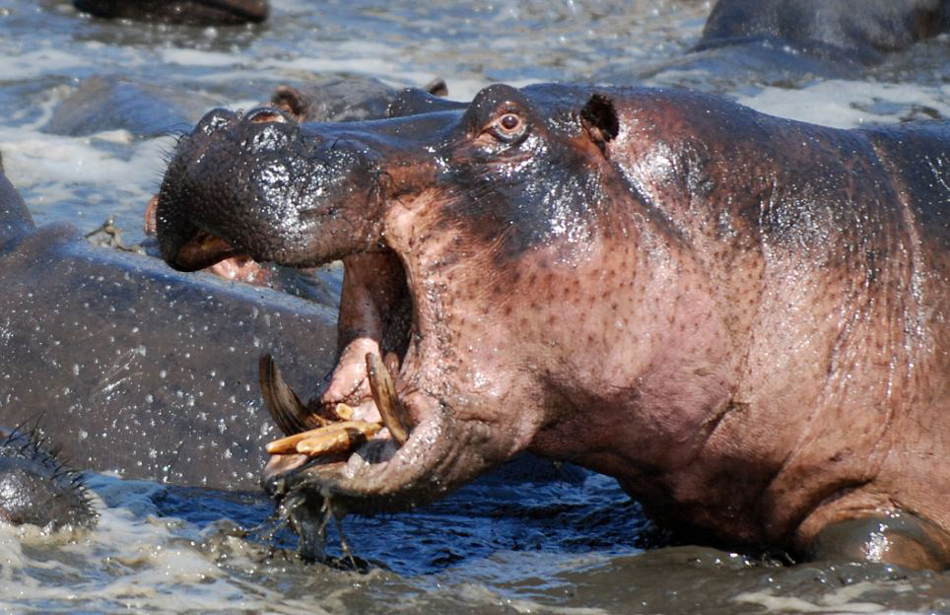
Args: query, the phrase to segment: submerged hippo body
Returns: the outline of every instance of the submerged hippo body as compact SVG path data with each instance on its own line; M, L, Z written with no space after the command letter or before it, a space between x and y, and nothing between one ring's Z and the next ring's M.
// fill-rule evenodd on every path
M315 506L328 493L336 510L363 512L406 507L435 498L525 449L610 474L660 517L704 529L726 540L782 546L819 557L835 552L921 566L945 566L950 559L947 455L950 451L950 326L946 319L950 289L950 127L946 123L846 131L776 119L714 97L678 91L538 85L519 90L498 84L485 89L467 106L410 94L392 110L416 115L366 123L297 125L276 111L211 112L180 145L163 181L158 208L159 239L166 259L179 269L193 269L235 252L299 267L345 258L338 367L318 406L347 400L367 419L376 419L364 356L379 352L395 373L397 412L411 433L401 448L383 433L340 461L291 457L272 464L268 487L279 495L298 494Z
M888 53L904 50L918 42L935 36L950 29L950 5L944 0L718 0L713 7L705 25L700 41L686 55L643 70L640 77L658 77L660 82L687 83L693 88L709 89L724 79L748 81L786 87L816 78L855 78L871 67L884 62Z
M135 138L150 138L189 132L206 111L220 101L221 97L195 90L193 86L145 81L138 77L115 75L96 75L77 82L72 92L57 105L43 130L50 133L71 136L85 136L105 131L126 130ZM342 73L312 74L306 80L290 83L274 81L247 84L229 93L226 98L255 97L262 91L272 90L270 103L292 113L299 121L340 121L381 118L397 93L395 89L371 77ZM442 80L434 80L430 87L440 84Z
M127 19L143 21L204 26L233 25L264 22L270 13L268 0L74 0L73 4L79 10L98 17Z
M266 289L253 288L207 276L185 278L174 274L158 259L93 247L69 224L35 228L25 204L0 172L0 274L5 288L0 295L0 424L10 426L38 424L38 433L51 439L74 467L178 484L239 489L258 488L257 470L264 459L263 445L274 437L274 428L259 400L257 361L261 352L302 359L305 374L332 366L336 315L327 308Z
M943 0L719 0L713 8L705 25L702 38L696 49L753 41L770 43L777 47L791 45L792 51L819 57L847 55L847 59L867 65L880 63L883 53L904 49L919 41L936 35L950 28L950 6Z

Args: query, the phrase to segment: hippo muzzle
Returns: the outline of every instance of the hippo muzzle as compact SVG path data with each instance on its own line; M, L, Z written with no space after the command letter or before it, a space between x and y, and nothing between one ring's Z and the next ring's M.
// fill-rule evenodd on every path
M341 148L337 139L306 138L300 126L275 109L259 109L243 117L225 110L213 110L202 119L192 135L184 138L163 182L157 212L158 237L165 261L180 270L197 270L237 253L231 242L260 261L272 261L299 267L339 257L362 246L364 250L376 242L379 232L370 215L354 216L332 207L342 199L369 204L377 199L370 188L362 191L358 186L370 186L373 165L358 148Z

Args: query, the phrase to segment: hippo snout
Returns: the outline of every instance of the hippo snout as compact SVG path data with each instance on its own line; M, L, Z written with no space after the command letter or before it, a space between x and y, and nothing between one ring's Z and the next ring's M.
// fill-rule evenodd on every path
M188 136L181 138L161 185L156 213L159 241L165 261L179 270L193 270L206 267L230 256L247 255L261 262L272 261L295 266L307 266L330 261L359 246L378 241L375 182L379 175L371 148L353 142L344 135L321 135L318 131L306 130L283 111L275 108L258 108L244 114L218 109L209 112Z

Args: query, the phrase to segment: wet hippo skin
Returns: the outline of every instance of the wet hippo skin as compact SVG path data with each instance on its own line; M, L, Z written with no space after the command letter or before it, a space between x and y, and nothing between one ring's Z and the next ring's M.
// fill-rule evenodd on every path
M262 22L267 19L269 12L268 0L74 0L73 4L79 10L99 17L112 18L120 18L176 24L201 25L233 25Z
M289 365L299 381L332 366L336 314L321 306L266 289L256 289L204 275L199 277L174 274L158 259L93 247L70 225L33 226L28 210L7 179L0 174L0 269L5 289L0 295L0 426L38 425L38 434L48 438L74 467L178 484L237 489L257 489L259 468L264 461L263 444L273 438L273 425L261 405L256 365L261 352L299 361L302 369Z
M807 556L850 535L854 556L913 566L944 567L950 560L947 454L950 450L950 326L946 319L950 289L950 127L945 122L843 131L770 117L715 97L681 91L538 84L521 90L498 84L482 90L470 104L450 103L415 93L393 104L394 118L377 122L299 125L277 110L260 109L243 116L214 110L181 142L164 178L158 205L159 240L166 260L178 269L195 269L234 252L298 267L343 257L347 266L340 312L340 360L330 384L307 411L346 401L366 420L379 420L378 400L368 383L367 354L386 357L399 399L389 410L410 432L402 445L383 432L344 458L277 456L264 477L272 493L295 501L299 527L328 494L335 511L370 512L410 507L438 497L523 450L573 462L614 477L658 517L698 528L734 543L773 545ZM857 521L866 529L890 522L885 541L874 542L838 524Z

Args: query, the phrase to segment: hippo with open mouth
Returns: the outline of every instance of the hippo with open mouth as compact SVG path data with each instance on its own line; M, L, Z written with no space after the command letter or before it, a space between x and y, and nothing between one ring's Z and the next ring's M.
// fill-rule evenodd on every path
M842 131L770 117L716 97L683 91L555 85L516 88L493 84L464 105L409 91L393 102L390 119L342 124L298 124L278 110L212 111L178 145L158 195L158 233L163 256L177 270L194 270L236 253L301 268L343 258L345 273L339 320L338 364L320 400L299 404L270 359L263 361L265 394L285 433L320 426L342 401L350 418L386 424L343 454L277 456L265 472L265 486L278 496L301 495L311 508L329 497L336 513L404 509L439 497L525 449L612 475L655 516L732 542L784 547L805 557L843 556L940 569L950 563L950 475L943 461L950 452L950 304L950 125L942 123Z

